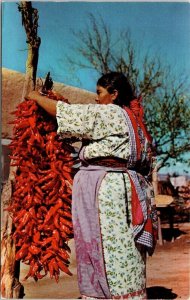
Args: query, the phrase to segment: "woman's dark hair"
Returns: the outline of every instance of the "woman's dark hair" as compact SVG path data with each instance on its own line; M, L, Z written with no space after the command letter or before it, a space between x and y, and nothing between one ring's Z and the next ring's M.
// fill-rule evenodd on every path
M126 76L122 73L118 72L111 72L106 74L105 74L97 81L97 85L107 89L107 90L111 95L116 89L118 92L118 96L114 102L114 104L121 106L129 106L131 100L135 99L136 97L134 93L133 89L129 81Z

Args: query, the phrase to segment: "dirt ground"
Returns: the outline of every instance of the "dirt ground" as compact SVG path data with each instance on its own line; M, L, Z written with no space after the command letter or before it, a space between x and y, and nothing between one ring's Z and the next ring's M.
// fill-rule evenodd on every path
M147 288L149 299L175 299L190 300L190 223L179 223L174 225L174 236L175 238L173 242L171 240L171 236L167 233L169 233L168 225L163 226L163 236L166 240L162 246L157 245L155 253L153 256L148 258L147 265Z
M164 241L163 245L157 245L154 255L147 258L147 285L148 299L179 299L186 300L190 299L190 272L189 274L190 266L190 222L182 223L174 224L173 236L176 237L172 240L167 224L163 224L162 228ZM62 275L58 283L47 277L37 282L30 278L23 282L22 279L27 274L28 266L21 264L21 275L20 277L21 281L24 285L25 299L76 299L80 297L80 295L77 284L76 264L73 240L70 245L72 249L72 252L70 269L74 276L71 277L67 275Z

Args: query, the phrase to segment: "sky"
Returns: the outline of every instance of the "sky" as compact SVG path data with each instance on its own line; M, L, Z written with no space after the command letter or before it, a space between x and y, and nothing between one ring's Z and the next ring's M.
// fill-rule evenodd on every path
M66 84L75 86L95 92L97 79L99 75L93 70L70 68L68 64L67 55L71 54L76 44L71 31L85 30L88 23L88 14L92 13L96 16L101 15L104 21L109 27L114 37L117 39L118 32L125 30L130 30L131 36L134 42L142 54L149 52L149 55L158 55L163 63L170 64L175 74L189 74L190 66L190 3L186 2L99 2L38 2L34 1L32 6L38 9L39 17L39 25L38 34L42 40L40 48L37 77L44 77L49 70L54 81L64 82ZM17 8L17 2L6 2L2 2L2 66L16 71L25 72L25 65L27 53L26 35L21 23L21 15ZM72 55L77 59L77 53Z

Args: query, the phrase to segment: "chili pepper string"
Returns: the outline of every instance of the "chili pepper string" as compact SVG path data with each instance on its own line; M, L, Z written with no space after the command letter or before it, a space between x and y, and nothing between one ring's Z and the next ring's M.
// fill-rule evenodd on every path
M15 115L12 141L10 145L12 165L18 167L15 176L15 181L13 185L12 202L7 209L12 217L15 229L13 233L13 238L16 244L16 260L20 260L24 263L29 265L29 271L25 278L32 277L37 281L48 274L57 281L59 280L60 272L64 272L70 275L69 266L70 249L67 242L73 237L73 229L71 215L71 197L73 176L75 172L73 166L77 158L74 148L60 140L56 132L57 128L56 121L48 115L32 100L26 100L18 105L17 109L13 114Z

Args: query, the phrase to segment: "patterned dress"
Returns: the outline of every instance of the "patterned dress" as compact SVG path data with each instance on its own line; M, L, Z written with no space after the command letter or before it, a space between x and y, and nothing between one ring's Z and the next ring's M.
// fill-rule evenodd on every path
M145 262L140 249L147 249L151 255L155 246L152 234L145 230L147 221L151 221L151 225L156 228L156 218L152 209L154 199L150 184L142 173L151 167L151 162L149 152L149 145L139 126L138 133L141 144L141 156L137 163L137 153L135 136L132 123L126 111L120 107L113 104L104 105L92 104L85 105L75 104L71 105L58 101L57 110L58 134L65 139L74 137L88 142L79 153L82 164L74 179L73 188L72 211L76 252L79 289L83 298L92 299L146 299L146 289ZM139 206L134 206L132 214L132 202L134 190L138 194ZM114 163L117 158L121 164ZM137 213L140 207L141 214ZM137 223L133 222L136 217Z

